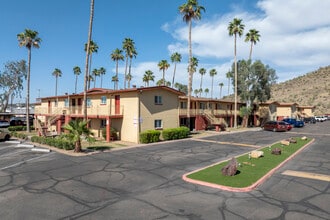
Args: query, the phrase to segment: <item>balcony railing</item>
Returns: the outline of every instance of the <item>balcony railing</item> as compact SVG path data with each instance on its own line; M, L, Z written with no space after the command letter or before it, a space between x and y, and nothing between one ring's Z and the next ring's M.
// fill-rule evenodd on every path
M75 106L71 106L69 107L49 107L51 108L45 107L36 107L35 110L35 114L39 114L44 115L42 114L55 115L61 114L66 115L82 115L83 113L83 107L79 106L79 107ZM124 110L123 106L117 107L119 106L114 106L110 107L105 105L106 106L95 106L87 107L87 114L90 115L108 116L119 115L123 115Z
M206 110L214 115L234 115L234 110L228 110L218 109L214 110L204 109L190 109L190 116L203 115ZM179 109L179 115L187 115L188 110L186 109Z

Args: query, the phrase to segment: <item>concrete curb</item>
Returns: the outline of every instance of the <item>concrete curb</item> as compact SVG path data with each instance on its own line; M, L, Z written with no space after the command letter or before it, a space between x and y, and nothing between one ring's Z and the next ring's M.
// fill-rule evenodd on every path
M210 187L224 190L234 192L248 192L253 190L267 179L281 167L288 161L294 157L299 153L310 145L315 141L314 137L309 143L302 147L289 157L267 173L267 174L258 180L253 184L247 187L241 188L232 187L210 183L198 180L191 179L186 176L204 169L218 164L223 162L225 161L221 161L203 168L193 171L183 175L182 178L184 181L192 183Z
M43 152L48 153L52 151L50 149L38 148L32 148L31 151L39 152Z
M9 143L20 144L21 142L22 141L12 140L8 140L10 141L5 141L5 143Z
M15 147L18 147L21 148L19 147L24 148L34 148L34 145L30 144L19 144Z

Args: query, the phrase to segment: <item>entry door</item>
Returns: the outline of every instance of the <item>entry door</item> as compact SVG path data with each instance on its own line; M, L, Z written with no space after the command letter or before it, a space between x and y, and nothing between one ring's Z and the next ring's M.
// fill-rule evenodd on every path
M120 95L115 95L115 113L116 115L120 114Z

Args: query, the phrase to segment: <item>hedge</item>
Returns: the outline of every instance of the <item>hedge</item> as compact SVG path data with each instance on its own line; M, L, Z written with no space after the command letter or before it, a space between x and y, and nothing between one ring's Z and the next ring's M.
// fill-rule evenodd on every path
M143 143L148 143L159 142L160 138L160 136L161 132L157 130L147 130L147 131L140 133L140 142Z
M12 126L8 127L8 130L12 132L17 131L26 131L26 126L20 125L16 126ZM34 126L30 126L30 129L33 130L34 130Z
M73 150L75 148L75 144L74 142L67 139L65 135L61 136L59 136L54 138L52 137L33 136L31 137L31 141L36 143L43 144L55 147L61 149L69 150Z
M190 132L189 128L183 126L178 128L174 128L164 129L162 132L162 136L164 140L171 140L187 138L189 136Z

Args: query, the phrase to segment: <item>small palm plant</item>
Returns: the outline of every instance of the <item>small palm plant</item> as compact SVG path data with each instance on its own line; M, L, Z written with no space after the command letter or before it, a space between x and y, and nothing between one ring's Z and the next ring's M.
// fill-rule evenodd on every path
M74 152L82 152L81 145L82 138L85 138L88 142L92 142L96 140L93 137L93 135L89 128L87 127L88 121L82 120L76 119L78 120L71 120L69 123L64 125L63 128L69 131L68 137L75 143L75 147Z

